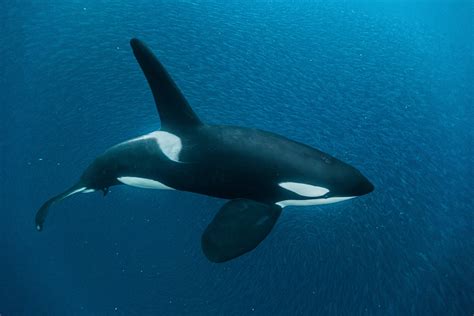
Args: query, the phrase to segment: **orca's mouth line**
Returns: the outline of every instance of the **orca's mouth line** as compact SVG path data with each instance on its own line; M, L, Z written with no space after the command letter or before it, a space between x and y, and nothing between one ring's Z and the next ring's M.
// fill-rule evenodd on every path
M325 198L303 199L297 199L299 200L294 199L279 201L274 204L278 205L283 208L287 206L302 206L321 205L330 204L339 202L354 198L357 196L348 196L346 197L333 197Z

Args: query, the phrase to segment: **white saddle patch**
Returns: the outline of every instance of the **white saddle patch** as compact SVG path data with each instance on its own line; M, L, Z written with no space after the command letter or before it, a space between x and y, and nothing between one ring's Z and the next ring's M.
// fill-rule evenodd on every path
M174 189L158 181L144 178L136 177L128 177L124 176L126 177L121 177L117 178L117 180L127 185L141 188L150 189L157 189L174 190Z
M144 137L149 138L155 139L159 147L165 156L171 160L179 163L179 155L182 148L182 144L181 139L177 136L168 132L162 131L156 131L144 136Z
M283 183L279 183L279 186L283 188L293 192L301 196L310 197L319 197L324 195L330 191L326 188L302 183L290 182L281 182Z
M171 133L163 131L156 131L151 133L135 138L125 142L124 143L132 142L147 139L151 139L155 140L159 148L166 157L171 160L176 162L180 162L179 157L182 148L182 144L181 139L177 136Z
M355 198L355 196L352 196L348 197L341 197L321 198L317 199L295 200L286 200L275 203L277 205L278 205L283 208L287 206L300 206L319 205L330 204L339 202L350 199Z

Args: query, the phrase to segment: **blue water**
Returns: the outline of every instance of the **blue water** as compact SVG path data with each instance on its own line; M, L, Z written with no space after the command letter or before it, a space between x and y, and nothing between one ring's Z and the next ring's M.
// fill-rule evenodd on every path
M472 315L474 309L473 157L473 6L467 1L396 2L252 1L210 3L195 1L46 1L5 1L0 6L0 115L0 167L0 315L44 314L209 315ZM321 149L357 167L376 185L376 191L364 197L322 207L286 208L270 236L253 252L224 264L211 264L200 251L200 235L224 201L188 193L114 187L105 199L99 194L80 195L53 207L42 234L34 229L34 214L43 201L74 183L88 164L106 148L118 142L158 129L160 124L148 86L128 46L129 39L136 36L147 42L166 66L200 117L206 122L242 125L270 130Z

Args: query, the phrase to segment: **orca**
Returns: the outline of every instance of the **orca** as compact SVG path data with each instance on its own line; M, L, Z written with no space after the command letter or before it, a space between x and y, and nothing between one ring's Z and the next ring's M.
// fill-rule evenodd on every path
M49 209L53 204L78 193L101 191L106 195L110 187L122 184L142 188L188 191L228 200L217 213L202 235L201 242L203 253L212 262L224 262L240 256L252 250L264 240L276 223L284 207L292 206L318 205L338 202L367 194L374 190L372 183L355 168L319 150L267 131L236 126L210 125L200 120L163 66L143 41L134 38L130 42L134 55L140 66L151 89L161 122L161 130L123 142L108 149L88 166L76 184L64 192L46 201L36 213L36 228L41 231Z

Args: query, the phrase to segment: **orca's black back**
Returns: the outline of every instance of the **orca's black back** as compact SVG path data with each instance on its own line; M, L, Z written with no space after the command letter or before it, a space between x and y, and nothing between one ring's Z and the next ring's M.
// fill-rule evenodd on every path
M275 134L255 129L230 126L203 126L191 133L182 136L183 148L179 159L184 163L173 166L174 172L181 170L178 174L185 174L184 178L180 178L170 175L178 189L224 198L247 198L262 201L273 202L298 197L293 193L281 188L278 184L282 182L298 182L325 187L337 185L337 175L345 170L354 168L318 150Z

